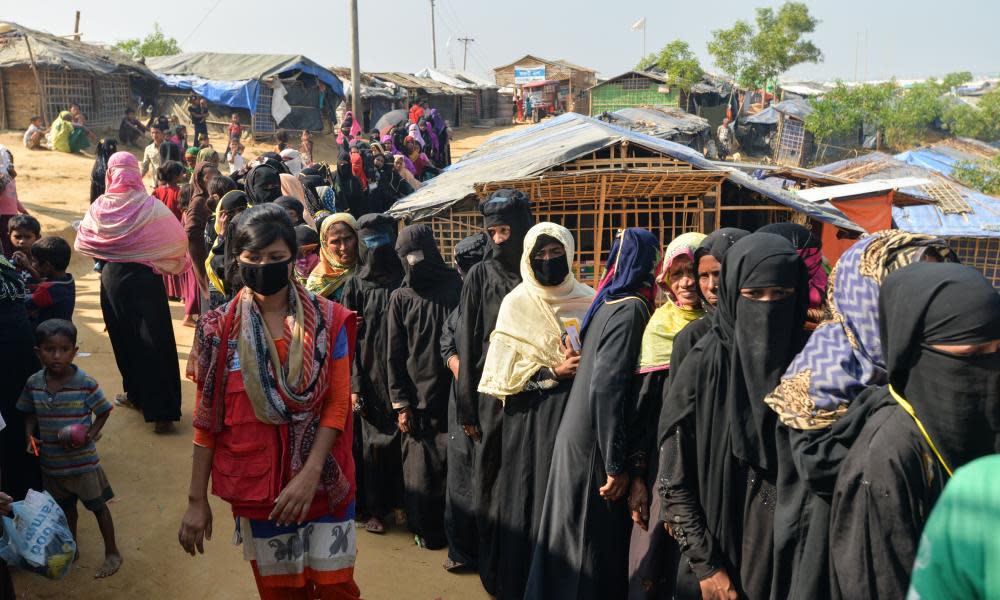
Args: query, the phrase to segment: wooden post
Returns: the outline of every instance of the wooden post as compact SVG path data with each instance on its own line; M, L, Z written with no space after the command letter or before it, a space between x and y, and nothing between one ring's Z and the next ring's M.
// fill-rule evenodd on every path
M3 83L3 72L0 68L0 129L8 129L7 118L7 109L6 100Z
M79 30L81 13L78 9L75 13L74 37L74 41L80 42L80 28Z
M596 289L600 281L602 261L603 241L604 222L606 203L606 176L602 174L600 177L600 187L597 220L595 231L595 246L593 287Z
M31 67L35 77L38 90L39 98L41 105L41 114L47 126L51 124L48 114L46 97L37 66L34 59L29 40L27 35L25 35L24 39L28 51Z
M350 0L349 5L351 57L351 105L353 114L355 119L363 119L361 90L358 21L357 0Z
M721 192L723 183L720 181L716 183L715 198L715 208L714 206L715 216L714 230L722 229L721 220L721 212L722 196Z

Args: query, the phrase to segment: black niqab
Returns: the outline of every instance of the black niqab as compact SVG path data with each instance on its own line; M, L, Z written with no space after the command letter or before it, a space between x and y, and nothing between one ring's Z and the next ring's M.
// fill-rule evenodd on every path
M359 238L361 242L359 249L360 267L357 274L358 278L385 286L398 287L405 273L402 263L394 248L397 228L395 219L387 215L374 213L363 216L358 221Z
M1000 338L1000 297L979 271L971 267L950 263L914 263L890 274L883 283L879 300L882 342L892 388L909 402L947 464L953 470L981 456L997 451L996 443L1000 427L1000 353L964 356L937 350L932 345L980 344Z
M483 233L478 233L461 240L454 248L454 255L455 261L461 273L466 274L476 264L482 261L485 257L489 241L487 234Z
M485 228L505 225L510 228L510 237L499 245L490 238L491 257L499 261L510 271L518 272L523 249L523 241L528 231L534 223L530 201L524 193L517 190L503 189L495 192L479 206L484 218Z
M405 271L404 285L418 290L425 289L444 283L458 280L458 275L456 271L445 264L438 249L431 226L426 224L418 224L408 226L400 232L396 245L396 251ZM412 265L407 262L407 255L418 251L423 253L423 259Z
M274 166L270 160L251 168L245 179L245 186L247 195L252 205L259 205L273 201L282 195L280 185L280 177L281 171Z

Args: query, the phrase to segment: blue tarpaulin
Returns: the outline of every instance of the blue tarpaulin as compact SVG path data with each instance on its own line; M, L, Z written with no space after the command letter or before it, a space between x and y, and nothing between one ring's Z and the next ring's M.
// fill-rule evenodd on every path
M296 71L314 76L329 86L334 93L343 97L343 87L341 81L329 70L302 55L247 55L216 53L183 53L178 55L148 58L147 65L166 86L194 91L214 104L246 109L255 113L260 91L259 87L262 79L288 75Z

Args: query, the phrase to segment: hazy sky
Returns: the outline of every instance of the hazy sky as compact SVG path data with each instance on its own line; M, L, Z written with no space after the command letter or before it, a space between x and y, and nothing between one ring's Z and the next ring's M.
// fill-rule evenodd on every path
M596 69L606 77L633 67L642 53L642 33L629 30L631 24L646 16L648 52L675 38L687 40L709 70L713 67L704 46L712 30L729 26L739 18L752 20L756 4L778 6L780 2L723 0L701 1L639 0L436 0L438 67L462 67L462 36L476 39L469 47L468 70L487 73L528 53L547 58L561 58ZM201 2L148 3L114 0L95 2L48 0L44 2L5 0L1 18L62 35L72 32L74 11L81 8L83 40L106 42L147 34L155 21L187 51L250 52L303 54L327 66L350 64L346 0L296 0L266 3L259 0L205 0ZM821 21L813 38L825 55L821 64L799 66L788 74L798 78L827 79L860 77L877 78L917 78L961 70L995 77L1000 71L1000 2L993 0L821 0L806 0L812 12ZM430 0L359 0L362 71L413 71L431 65Z

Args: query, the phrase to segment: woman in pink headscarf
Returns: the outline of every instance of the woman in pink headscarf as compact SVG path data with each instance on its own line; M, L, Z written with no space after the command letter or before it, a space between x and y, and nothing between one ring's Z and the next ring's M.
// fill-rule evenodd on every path
M141 409L147 422L153 422L157 433L167 433L180 418L181 391L175 339L162 274L181 274L188 267L187 236L177 219L164 204L146 192L137 159L129 152L117 152L109 158L106 175L106 192L93 202L81 223L75 244L77 251L96 260L101 272L101 307L125 392L116 398L116 403Z

